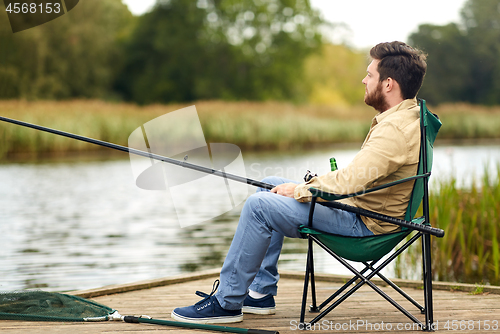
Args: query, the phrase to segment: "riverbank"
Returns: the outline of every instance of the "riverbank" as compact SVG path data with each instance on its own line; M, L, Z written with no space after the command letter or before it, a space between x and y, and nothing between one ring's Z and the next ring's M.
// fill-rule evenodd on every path
M282 102L239 102L201 101L189 104L153 105L143 107L132 104L107 102L94 100L54 101L41 101L33 102L17 101L0 101L0 115L126 146L129 134L142 124L157 117L193 104L196 106L204 134L207 142L222 142L234 144L245 150L281 149L293 149L341 143L362 142L369 128L374 111L366 106L336 107L305 105L298 105ZM488 107L454 104L430 109L440 116L444 124L438 139L467 140L500 138L500 107ZM16 155L30 156L34 157L50 153L93 151L103 149L94 145L5 123L0 123L0 158L7 159Z

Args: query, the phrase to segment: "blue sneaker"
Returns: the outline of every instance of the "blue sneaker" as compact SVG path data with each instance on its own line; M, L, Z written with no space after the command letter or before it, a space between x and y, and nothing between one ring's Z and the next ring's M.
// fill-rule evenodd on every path
M209 295L202 292L197 291L196 294L205 298L204 299L191 306L173 309L171 316L174 320L193 323L205 324L228 323L243 322L243 314L241 310L227 310L222 308L214 294L219 284L219 280L216 280L212 291Z
M243 313L253 314L270 315L276 313L275 308L275 303L273 295L270 294L260 299L254 299L248 295L244 301L243 307L242 309Z

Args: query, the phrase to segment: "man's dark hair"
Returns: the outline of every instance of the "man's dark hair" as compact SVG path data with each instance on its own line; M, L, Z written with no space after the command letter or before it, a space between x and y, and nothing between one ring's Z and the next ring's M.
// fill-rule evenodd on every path
M402 42L395 41L377 44L369 51L372 58L380 61L377 69L380 75L380 82L390 77L398 83L401 89L403 99L412 99L416 96L422 84L425 74L427 66L426 61L426 55L420 50L413 48Z

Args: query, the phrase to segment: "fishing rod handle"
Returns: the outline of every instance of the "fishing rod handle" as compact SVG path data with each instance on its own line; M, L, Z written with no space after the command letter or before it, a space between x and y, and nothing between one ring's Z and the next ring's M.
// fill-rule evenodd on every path
M428 225L420 224L384 215L374 212L355 207L345 204L337 202L324 202L320 204L331 207L358 214L375 219L382 220L387 222L414 230L424 233L430 234L437 237L442 238L445 234L444 230L437 228L432 227Z
M139 317L133 316L123 316L123 321L127 323L139 323Z
M430 225L419 224L403 220L401 224L401 226L403 226L419 231L423 233L427 233L440 238L444 237L445 233L444 230L430 226Z

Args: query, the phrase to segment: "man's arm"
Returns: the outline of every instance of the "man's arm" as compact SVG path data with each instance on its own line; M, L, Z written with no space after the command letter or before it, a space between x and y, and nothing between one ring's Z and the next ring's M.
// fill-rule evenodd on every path
M327 192L342 195L362 191L371 187L377 180L382 179L395 172L407 162L408 154L407 142L402 132L391 123L381 123L374 128L369 138L361 150L347 167L326 174L312 179L308 182L297 185L294 191L294 198L302 202L306 202L310 201L312 196L308 189L312 187Z

